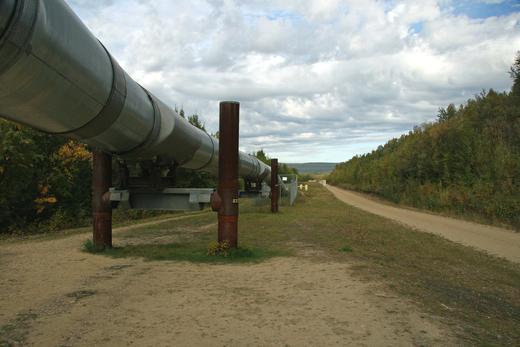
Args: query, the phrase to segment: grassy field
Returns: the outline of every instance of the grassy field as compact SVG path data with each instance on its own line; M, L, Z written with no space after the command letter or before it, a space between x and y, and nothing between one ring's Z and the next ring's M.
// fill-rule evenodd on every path
M241 251L229 257L207 256L207 245L216 238L216 216L212 213L202 214L191 218L138 228L121 234L122 242L113 249L103 254L114 257L141 257L151 260L174 260L204 262L233 262L256 261L275 256L302 256L319 261L334 261L354 263L358 275L371 280L382 281L399 294L412 299L425 311L442 317L465 343L483 345L516 345L520 339L520 266L451 242L434 235L415 231L388 220L364 212L337 201L331 194L319 185L311 185L309 192L299 197L294 207L283 207L278 215L270 214L268 206L241 199L241 212L239 226L239 240Z

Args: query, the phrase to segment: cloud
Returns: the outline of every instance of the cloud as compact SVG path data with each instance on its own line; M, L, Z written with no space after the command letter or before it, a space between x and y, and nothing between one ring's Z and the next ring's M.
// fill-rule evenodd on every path
M453 3L447 0L401 1L350 0L346 1L254 0L249 1L227 0L190 1L186 0L107 0L101 1L67 0L71 6L135 79L172 106L183 107L187 113L199 113L210 131L218 130L218 100L231 99L241 101L241 149L248 151L264 148L269 154L287 162L316 161L341 161L375 147L423 122L434 119L438 108L451 103L460 104L485 88L508 90L511 84L507 72L520 45L520 13L512 11L483 18L474 18L453 8ZM488 5L479 4L480 13Z

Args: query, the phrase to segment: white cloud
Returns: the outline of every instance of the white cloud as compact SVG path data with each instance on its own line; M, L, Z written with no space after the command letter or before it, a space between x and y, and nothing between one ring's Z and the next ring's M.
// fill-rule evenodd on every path
M520 45L520 13L484 19L472 19L462 14L456 15L445 0L405 1L341 0L253 0L249 1L229 0L190 1L186 0L110 0L100 1L68 0L72 7L134 78L172 106L183 106L187 113L199 112L211 131L218 130L218 100L230 99L241 100L241 148L248 151L263 148L270 154L288 162L328 160L339 161L368 150L410 129L416 124L433 119L438 108L452 102L461 103L484 88L507 90L511 84L507 72Z

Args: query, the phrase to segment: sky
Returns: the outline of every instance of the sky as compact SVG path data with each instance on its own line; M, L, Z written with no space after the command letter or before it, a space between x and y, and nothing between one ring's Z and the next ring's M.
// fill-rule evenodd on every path
M223 100L240 101L240 149L249 152L264 149L268 155L284 162L339 162L370 151L422 123L434 120L439 108L452 103L458 105L484 90L509 91L512 83L508 71L520 46L520 0L423 0L417 1L327 0L95 0L65 0L134 79L172 107L184 108L186 115L197 113L210 133L218 130L218 103Z

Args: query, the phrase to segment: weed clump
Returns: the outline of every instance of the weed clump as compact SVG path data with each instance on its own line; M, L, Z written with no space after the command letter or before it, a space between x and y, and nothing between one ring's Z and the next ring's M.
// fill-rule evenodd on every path
M226 239L226 241L220 242L215 241L211 242L208 246L207 255L212 256L220 256L228 258L251 258L255 256L254 252L247 248L231 248L229 243Z
M222 256L227 257L230 255L231 251L229 241L225 241L221 242L215 241L210 242L209 246L208 244L207 254L211 256Z
M90 253L98 253L103 251L103 249L100 249L96 247L91 239L88 239L84 241L81 250L82 248L82 251Z
M347 246L346 246L339 248L338 251L344 253L349 253L353 251L351 247Z

